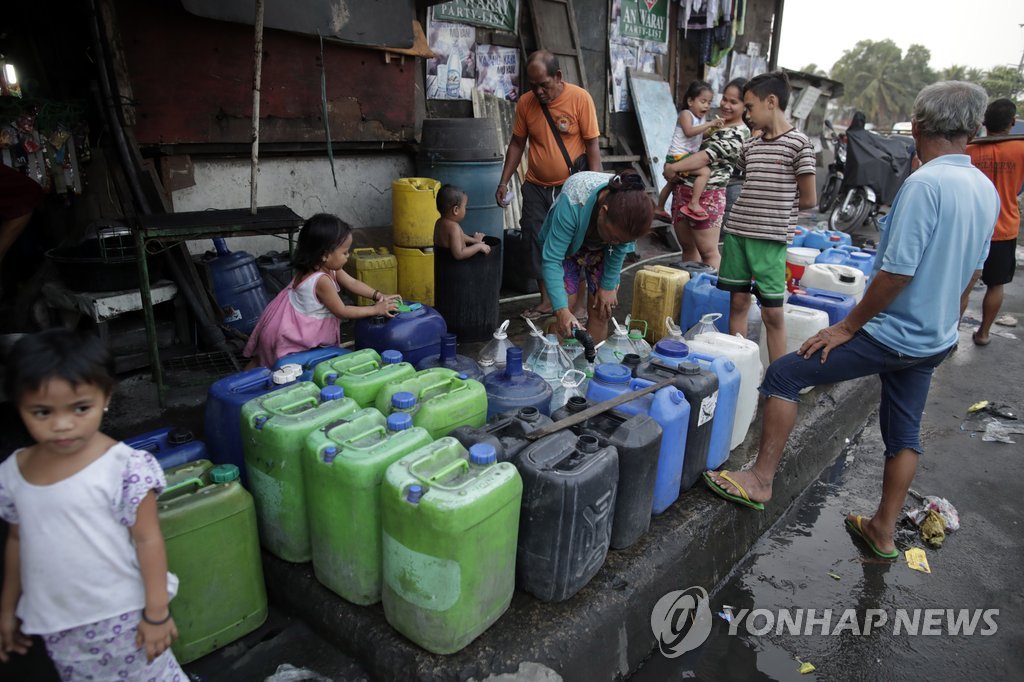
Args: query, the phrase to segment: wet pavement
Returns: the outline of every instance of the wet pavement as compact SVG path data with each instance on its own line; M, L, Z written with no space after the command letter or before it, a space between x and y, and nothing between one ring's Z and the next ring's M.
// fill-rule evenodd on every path
M974 419L964 423L967 407L983 398L1021 409L1023 329L993 328L1022 338L995 336L990 347L978 348L971 343L969 322L961 328L960 348L935 373L922 431L925 450L912 489L949 499L959 511L962 525L939 550L926 549L931 575L911 570L904 559L892 562L870 558L842 525L846 513L870 514L876 506L881 485L882 443L875 414L860 434L851 434L851 446L798 499L711 596L712 630L704 645L671 661L656 651L630 679L638 682L687 679L714 680L766 680L1007 679L1024 666L1024 593L1019 580L1019 567L1024 555L1024 513L1018 503L1024 490L1019 474L1024 453L1024 435L1011 436L1017 443L984 442ZM845 609L853 609L862 627L868 609L883 609L889 621L865 635L846 627L841 634L821 635L821 624L808 636L806 621L795 636L788 625L780 630L778 609L801 609L832 610L829 633L839 626ZM935 635L894 633L898 609L941 609ZM949 634L946 611L999 609L990 623L980 617L973 636ZM752 622L736 621L735 635L720 614L730 604L734 616L743 610L768 609L776 626L768 631L768 614L759 614ZM1008 285L1003 311L1024 321L1024 284ZM925 546L916 531L906 528L896 538L899 550ZM966 319L979 317L981 288L974 295ZM817 671L800 675L800 660L812 663ZM926 613L922 613L918 633L926 630Z

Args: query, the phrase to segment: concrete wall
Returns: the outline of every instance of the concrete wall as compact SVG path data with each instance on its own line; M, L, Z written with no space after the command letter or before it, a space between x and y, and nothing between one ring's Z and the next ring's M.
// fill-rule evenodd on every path
M258 205L286 205L304 218L319 212L335 213L358 229L391 224L391 183L395 178L413 175L413 165L410 158L405 154L384 153L377 155L335 157L335 170L339 188L334 188L327 157L268 158L260 161ZM193 157L195 185L172 193L175 212L230 208L244 208L250 205L250 161L242 158L212 159ZM280 238L260 236L228 239L231 250L244 250L257 255L273 250L286 250L287 242ZM192 253L200 253L212 248L209 241L190 242Z

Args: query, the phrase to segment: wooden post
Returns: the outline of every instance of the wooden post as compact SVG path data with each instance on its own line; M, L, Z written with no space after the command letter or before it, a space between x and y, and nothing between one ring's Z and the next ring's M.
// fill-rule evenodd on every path
M251 212L254 216L257 211L258 171L259 125L260 99L262 62L263 40L264 0L256 0L254 70L253 95L252 143L251 160Z

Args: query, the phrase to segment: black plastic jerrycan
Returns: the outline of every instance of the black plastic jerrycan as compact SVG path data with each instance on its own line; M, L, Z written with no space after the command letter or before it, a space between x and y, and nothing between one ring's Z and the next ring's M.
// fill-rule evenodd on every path
M527 434L552 423L552 419L542 413L535 407L524 407L513 411L495 415L482 427L462 426L447 434L458 440L468 450L473 444L484 443L492 445L495 449L498 462L511 461L531 442L525 438Z
M601 445L596 437L587 435L577 437L572 431L563 430L540 439L520 452L516 463L523 480L523 493L518 543L516 573L517 586L544 601L562 601L570 598L589 582L603 565L609 548L618 476L618 457L614 447Z
M637 367L636 377L656 382L674 376L673 385L682 391L690 407L690 413L680 490L685 491L694 485L706 469L712 429L718 393L718 379L715 373L693 362L681 362L674 366L667 363L657 357Z
M613 549L624 549L632 545L649 530L662 436L661 426L648 415L640 414L630 416L614 411L607 411L571 428L576 435L592 435L597 437L601 446L614 446L618 455L618 480L610 546ZM593 404L581 397L572 397L566 405L553 413L552 418L556 421L588 408Z

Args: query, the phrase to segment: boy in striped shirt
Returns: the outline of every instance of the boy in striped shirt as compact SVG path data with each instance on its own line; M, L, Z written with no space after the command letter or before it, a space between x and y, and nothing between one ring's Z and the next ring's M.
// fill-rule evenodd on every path
M789 123L785 114L791 91L788 79L783 72L772 72L755 76L744 87L744 107L752 129L761 129L762 135L747 142L737 165L746 174L742 189L724 227L725 233L718 287L731 293L730 333L746 336L751 291L758 297L767 334L769 357L773 361L784 354L785 342L782 308L785 290L786 249L794 234L799 209L815 207L815 154L809 139Z

